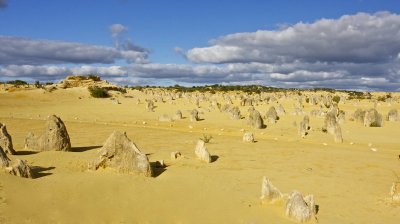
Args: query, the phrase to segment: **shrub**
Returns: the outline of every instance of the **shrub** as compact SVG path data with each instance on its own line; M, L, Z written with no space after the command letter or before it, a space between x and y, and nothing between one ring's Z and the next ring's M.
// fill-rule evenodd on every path
M338 96L334 96L332 99L332 101L337 103L337 105L340 101L340 97Z
M110 96L108 93L107 89L102 88L98 87L89 87L88 89L89 91L91 96L95 98L106 98Z
M24 81L20 80L15 80L11 81L8 81L7 84L13 84L14 86L27 85L28 85L28 83Z
M109 86L111 87L104 87L102 88L108 91L110 90L114 91L117 91L123 93L127 93L126 89L124 88L119 87L115 87Z

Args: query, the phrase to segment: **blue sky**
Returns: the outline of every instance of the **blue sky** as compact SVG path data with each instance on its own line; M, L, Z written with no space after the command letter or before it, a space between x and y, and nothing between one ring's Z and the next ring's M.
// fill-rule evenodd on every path
M145 84L170 83L189 84L206 84L213 83L238 84L249 83L288 87L294 86L307 87L319 86L336 88L382 90L400 90L399 71L398 60L390 59L396 56L397 46L390 45L392 40L383 38L379 46L388 44L387 48L396 48L391 51L380 51L374 50L365 54L380 54L381 58L389 58L383 62L377 57L357 57L362 48L366 49L378 40L371 40L366 37L364 45L354 50L355 60L340 60L347 57L345 52L330 55L320 54L317 49L310 52L299 50L282 52L282 48L293 48L300 39L294 38L288 43L276 37L288 35L291 26L297 30L295 34L300 38L303 32L314 32L317 28L303 27L298 24L321 25L324 18L333 20L333 24L345 23L348 28L353 23L366 27L361 33L346 40L335 41L323 36L314 42L324 41L342 46L333 45L324 50L347 49L346 44L353 44L354 38L371 35L371 28L366 24L357 24L370 19L373 24L385 23L387 27L397 25L397 18L400 13L400 4L396 1L361 0L309 1L290 0L270 1L249 0L245 1L211 0L194 1L174 0L165 1L157 0L102 0L98 1L80 0L61 1L57 0L24 1L18 0L0 0L0 44L14 46L18 52L0 46L0 79L5 80L18 78L30 80L57 80L71 72L75 74L85 71L93 71L116 83ZM256 37L258 35L262 37L258 45L247 46L243 41ZM114 23L123 26L123 30L112 35L110 28ZM231 47L235 47L235 52L252 52L254 54L240 53L244 58L238 56L232 57ZM136 48L116 47L116 40L120 43L128 43ZM390 71L384 71L380 68L388 65L392 66ZM330 78L336 80L343 78L346 82L329 82ZM82 54L91 51L93 46L97 49L92 54L88 55ZM241 32L240 40L230 37ZM65 57L58 55L64 52L72 54ZM375 26L378 31L387 31L380 26ZM393 39L394 44L398 37L394 30ZM342 16L354 16L348 21ZM81 54L80 50L83 46L88 48ZM370 71L362 70L367 66L371 66ZM378 13L384 11L387 15L382 16ZM105 52L99 50L98 48L107 48ZM58 60L44 60L52 57ZM257 30L266 32L257 34ZM142 51L136 52L139 46ZM280 66L283 69L272 69ZM35 56L42 60L34 60ZM275 40L272 46L270 40ZM302 47L309 47L308 43ZM27 50L26 54L20 52Z

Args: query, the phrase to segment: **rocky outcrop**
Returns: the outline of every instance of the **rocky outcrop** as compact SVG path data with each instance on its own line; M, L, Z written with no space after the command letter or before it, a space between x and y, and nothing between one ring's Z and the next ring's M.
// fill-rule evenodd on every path
M33 173L31 169L27 164L26 161L20 160L21 159L16 159L11 165L11 166L6 168L6 171L10 174L21 177L28 178L33 178Z
M270 201L268 202L273 202L277 200L282 198L282 194L276 187L272 185L271 181L266 177L264 175L262 182L261 195L260 199L263 200Z
M52 151L50 150L59 151L70 151L71 147L70 139L65 125L61 119L55 115L47 116L44 132L41 136L36 136L32 133L28 133L28 135L25 139L25 149L39 151Z
M245 132L247 133L244 133L243 138L243 142L254 142L254 138L253 133L249 132Z
M198 140L197 144L195 148L195 153L196 157L202 161L209 163L211 163L211 156L207 149L203 140Z
M313 195L307 195L304 199L301 193L297 191L293 191L289 196L287 202L286 201L285 212L286 216L287 216L294 219L299 222L306 222L311 220L316 214L317 213L314 199Z
M7 131L6 125L0 123L0 147L2 147L5 153L10 154L16 154L15 150L14 150L11 136Z
M126 133L115 131L109 137L106 141L98 154L97 158L93 161L89 163L89 169L93 170L97 170L101 167L105 168L109 167L114 169L121 173L131 173L142 174L145 176L152 176L152 170L148 159L146 155L140 151L138 147L127 137Z
M376 109L370 109L365 112L364 122L364 126L367 127L382 127L383 125L383 118L381 114L380 115Z

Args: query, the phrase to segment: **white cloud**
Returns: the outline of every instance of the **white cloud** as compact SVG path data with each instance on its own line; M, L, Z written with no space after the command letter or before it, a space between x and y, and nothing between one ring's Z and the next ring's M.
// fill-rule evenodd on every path
M42 40L37 40L25 38L6 36L0 36L0 65L33 65L56 64L74 63L75 64L91 64L96 63L111 64L120 59L124 59L130 62L136 62L140 63L147 62L148 52L146 51L138 51L134 49L124 49L120 50L115 48L104 46L83 44L81 43L60 41Z
M261 30L256 32L231 34L212 41L210 47L194 48L185 53L188 59L199 64L166 64L148 63L147 57L150 51L127 40L122 41L120 34L128 29L124 26L114 29L116 43L116 48L78 43L38 40L0 36L0 81L2 77L13 78L23 78L42 81L63 79L68 74L78 75L91 73L100 75L105 79L124 85L134 85L143 84L156 85L162 83L212 84L216 83L233 84L256 84L269 86L302 88L319 87L346 89L398 91L400 87L400 15L382 12L374 14L361 13L344 16L338 19L322 19L310 24L298 23L294 25L282 27L278 30ZM112 63L121 58L132 64L124 66L118 66ZM89 65L94 63L111 64L110 66L99 66ZM184 51L176 47L175 52L180 53ZM65 63L71 63L73 67L65 67Z
M373 14L361 13L350 15L343 16L338 19L322 19L310 24L302 23L301 22L280 30L260 30L255 32L230 34L219 38L211 42L212 46L200 48L193 48L187 52L188 59L194 62L201 63L235 63L240 62L287 63L295 61L310 62L339 62L360 63L389 61L396 57L400 51L400 31L400 15L385 12Z

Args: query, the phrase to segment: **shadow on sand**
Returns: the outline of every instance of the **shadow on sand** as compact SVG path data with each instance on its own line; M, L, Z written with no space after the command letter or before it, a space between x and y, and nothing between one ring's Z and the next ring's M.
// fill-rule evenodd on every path
M70 151L73 152L83 152L94 149L103 147L101 146L85 146L83 147L72 147Z
M50 175L53 173L50 172L45 172L47 171L52 170L56 167L46 167L36 166L32 166L31 169L33 174L33 178L35 179Z
M212 155L211 158L211 163L216 162L219 158L220 157L216 155Z
M30 155L39 153L39 151L16 151L16 155Z
M159 176L168 169L165 168L168 166L162 167L160 167L158 162L150 162L150 165L152 169L153 173L153 177L155 178Z

